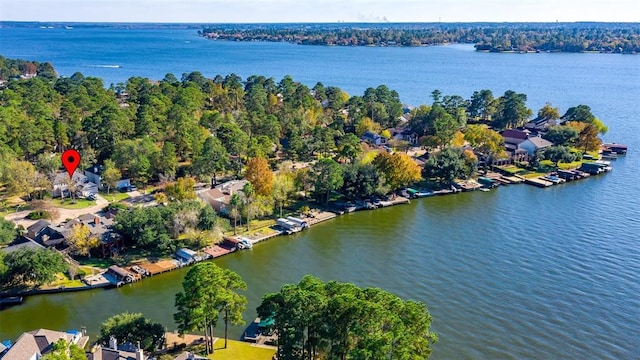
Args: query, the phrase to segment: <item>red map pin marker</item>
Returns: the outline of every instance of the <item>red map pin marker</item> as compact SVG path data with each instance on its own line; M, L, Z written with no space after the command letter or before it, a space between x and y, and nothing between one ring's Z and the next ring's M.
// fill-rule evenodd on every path
M62 155L62 162L71 179L73 174L78 167L79 166L81 157L78 151L73 149L67 149Z

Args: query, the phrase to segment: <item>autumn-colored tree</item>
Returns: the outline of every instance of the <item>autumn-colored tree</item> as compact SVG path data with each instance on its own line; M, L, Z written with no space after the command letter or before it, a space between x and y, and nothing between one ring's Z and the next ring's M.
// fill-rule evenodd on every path
M478 152L482 154L490 160L494 157L499 157L503 155L504 151L504 139L500 134L495 131L490 129L485 125L469 125L465 130L464 135L464 139Z
M385 175L385 180L392 190L395 190L404 187L420 180L421 178L421 169L417 163L409 156L403 153L399 153L389 154L385 152L380 152L374 160L373 163L380 172Z
M538 117L543 119L550 120L556 120L560 118L559 110L558 108L554 108L551 104L547 102L538 112Z
M95 235L91 234L90 229L86 225L82 224L76 224L72 226L72 227L67 237L67 242L70 248L71 253L78 255L86 256L90 257L90 251L100 245L100 241Z
M598 136L598 131L597 127L591 124L587 124L582 131L579 132L578 139L576 142L576 146L581 149L585 151L595 151L599 149L601 142Z
M248 160L245 173L245 177L252 185L257 195L267 196L271 194L273 183L273 174L266 159L260 157L256 157Z
M194 188L195 186L195 179L191 177L182 177L178 178L176 182L170 183L165 187L165 192L169 198L173 199L177 201L194 200L197 198Z
M368 131L379 132L381 128L379 124L375 122L369 117L364 117L358 121L356 125L356 134L361 137L364 133Z
M457 131L454 135L452 140L451 141L451 145L455 147L462 147L465 143L465 136L461 131Z

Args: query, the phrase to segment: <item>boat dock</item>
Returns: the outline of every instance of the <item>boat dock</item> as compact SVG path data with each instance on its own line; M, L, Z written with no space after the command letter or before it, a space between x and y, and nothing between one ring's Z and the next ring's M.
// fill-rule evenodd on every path
M528 178L523 181L527 184L542 188L549 187L553 185L554 185L554 183L550 181L545 180L540 177L537 177L533 178Z

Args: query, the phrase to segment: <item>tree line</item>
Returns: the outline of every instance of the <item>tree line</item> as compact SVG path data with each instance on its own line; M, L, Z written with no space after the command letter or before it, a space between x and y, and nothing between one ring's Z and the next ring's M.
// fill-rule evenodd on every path
M454 43L464 43L475 44L477 50L506 51L551 51L574 52L594 51L612 53L638 53L640 49L640 27L633 23L455 23L448 24L436 23L413 23L405 24L388 23L384 24L316 24L294 25L222 25L208 26L198 32L204 36L215 39L242 41L285 41L298 44L309 45L376 46L418 46Z

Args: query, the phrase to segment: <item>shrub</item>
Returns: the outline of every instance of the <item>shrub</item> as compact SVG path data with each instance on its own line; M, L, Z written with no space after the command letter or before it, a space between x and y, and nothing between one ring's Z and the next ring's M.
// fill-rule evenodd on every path
M51 219L51 215L48 211L44 210L38 210L31 212L25 217L28 219L32 220L47 219Z

